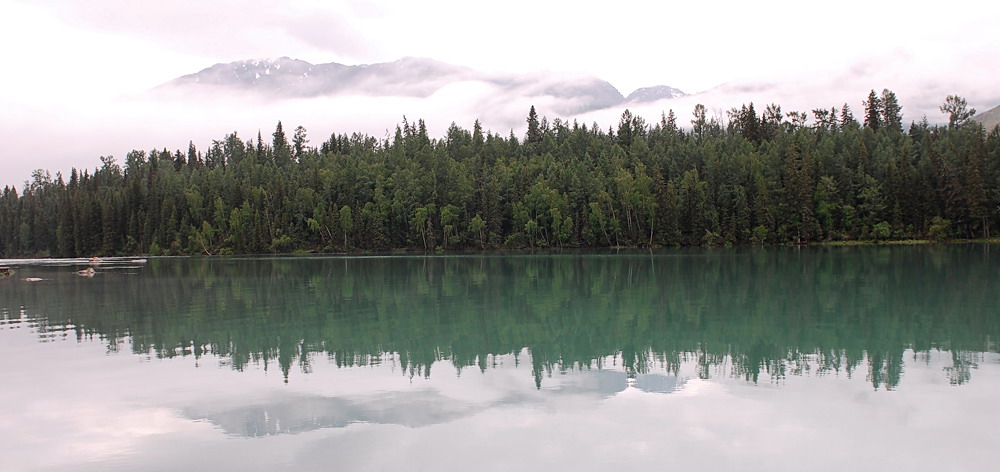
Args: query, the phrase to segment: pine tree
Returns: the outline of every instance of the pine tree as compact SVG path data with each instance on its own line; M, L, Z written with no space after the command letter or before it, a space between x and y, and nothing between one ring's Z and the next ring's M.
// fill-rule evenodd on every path
M883 89L880 100L881 106L882 125L891 131L898 133L902 133L902 122L901 107L898 102L896 95L888 89Z
M287 167L292 161L292 156L288 141L282 127L281 121L279 121L273 134L272 149L274 163L280 168Z
M987 192L983 176L985 172L984 162L985 158L985 139L980 128L974 128L975 132L968 138L971 143L964 169L965 179L965 198L969 211L970 223L974 226L978 226L982 236L989 238L990 234L989 216ZM970 229L970 237L976 237L974 230Z
M949 127L953 129L966 125L976 113L975 108L967 109L967 101L962 97L955 95L947 96L944 104L940 106L940 111L949 116Z
M537 144L541 142L542 138L542 134L537 114L533 104L530 108L527 120L528 127L525 142L527 144Z
M677 133L678 129L675 112L671 109L669 109L665 120L664 127L668 132Z
M873 89L871 91L867 99L864 103L865 109L865 117L864 126L876 131L881 127L882 121L882 114L883 106L880 99Z
M752 142L759 144L762 140L761 124L755 111L752 101L747 108L745 105L741 110L739 117L741 131L744 138Z
M707 124L706 110L705 106L697 103L693 111L693 119L691 120L692 126L692 133L699 142L704 138L706 131Z
M300 160L306 149L308 142L306 128L299 126L294 130L293 141L293 147L294 157L296 160Z
M779 134L784 116L781 111L781 107L772 103L767 106L761 117L761 136L762 140L771 140L776 139Z
M620 119L617 136L617 142L623 149L627 150L631 146L634 134L636 130L633 129L633 124L634 118L631 112L627 108L623 113Z
M843 128L858 128L859 125L856 119L855 119L849 106L846 102L841 109L840 118L840 123Z

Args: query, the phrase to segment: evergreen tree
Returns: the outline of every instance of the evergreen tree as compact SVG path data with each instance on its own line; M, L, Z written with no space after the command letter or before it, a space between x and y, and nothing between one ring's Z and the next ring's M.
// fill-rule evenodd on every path
M864 103L865 109L865 118L864 123L865 127L869 128L876 131L881 127L882 123L883 103L876 93L872 89L867 99Z
M696 140L700 141L705 138L706 130L708 125L705 106L697 103L693 111L693 118L691 121L693 134Z
M948 123L950 128L956 128L964 126L969 123L972 117L976 114L976 110L967 108L967 101L962 97L955 95L948 95L944 104L940 106L940 111L949 117Z
M856 119L855 119L849 106L846 102L841 108L840 121L841 126L845 128L858 128L859 125Z
M283 131L282 123L279 121L272 136L273 137L272 144L273 162L280 168L287 167L292 161L292 156L288 141Z
M308 142L306 129L301 126L295 128L293 139L293 153L295 159L300 160L306 149Z
M881 107L881 119L883 126L891 131L898 133L902 133L902 116L901 111L902 107L899 104L895 94L888 89L884 89L879 100Z
M528 125L525 143L528 144L536 145L542 141L542 134L537 113L533 104L530 108L527 120L527 125Z

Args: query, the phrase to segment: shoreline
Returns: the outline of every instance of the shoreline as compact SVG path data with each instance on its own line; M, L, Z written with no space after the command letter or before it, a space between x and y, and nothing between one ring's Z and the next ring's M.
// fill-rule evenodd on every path
M976 244L1000 244L1000 238L993 238L936 240L924 239L887 240L883 241L865 240L824 241L799 244L758 245L674 246L609 246L605 247L579 246L517 248L461 249L424 251L416 249L396 249L381 251L363 250L333 251L329 252L315 251L297 251L282 253L221 254L179 254L151 256L147 254L100 256L108 259L151 258L160 259L198 257L215 258L307 257L314 256L346 257L359 256L381 257L392 256L448 256L477 255L498 256L505 255L518 256L566 252L571 253L604 253L620 251L688 249L787 248L818 247L865 247ZM46 260L57 260L76 261L80 264L87 265L87 259L78 257L54 257L43 255L19 257L0 258L3 264L15 264L21 261Z

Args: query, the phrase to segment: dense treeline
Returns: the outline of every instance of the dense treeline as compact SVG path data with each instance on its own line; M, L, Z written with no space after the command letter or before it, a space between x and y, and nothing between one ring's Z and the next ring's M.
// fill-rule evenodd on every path
M775 244L839 240L988 237L1000 214L1000 131L985 132L960 97L949 96L942 109L949 117L949 125L931 126L925 119L904 130L901 109L893 92L886 90L864 101L864 116L856 120L848 106L785 114L774 104L759 114L752 104L711 119L702 105L696 106L690 129L681 129L672 110L653 125L625 110L616 130L540 118L531 108L524 138L484 132L477 121L471 131L452 125L443 139L431 139L423 121L402 123L391 137L380 139L360 134L335 134L318 146L310 146L305 129L298 126L289 142L280 122L270 138L244 139L233 132L207 149L131 151L122 166L109 156L94 172L73 170L68 179L37 170L21 192L7 186L0 197L0 256L77 256L131 254L207 254L353 250L485 248L510 247Z

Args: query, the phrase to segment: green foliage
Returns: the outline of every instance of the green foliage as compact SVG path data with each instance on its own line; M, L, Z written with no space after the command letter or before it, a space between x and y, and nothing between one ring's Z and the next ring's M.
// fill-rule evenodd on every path
M871 235L874 240L879 241L883 241L889 239L892 233L892 229L890 224L886 221L883 221L876 224L872 227Z
M486 241L485 236L483 232L486 227L486 223L478 213L472 219L469 224L469 231L477 236L477 240L481 247L485 247Z
M933 240L942 241L951 238L953 232L952 227L952 223L950 220L935 216L932 221L928 231L928 237Z
M291 251L293 247L293 242L291 238L286 234L272 240L270 250L271 248L271 252L278 253L287 253Z
M354 226L351 207L345 205L341 207L339 214L339 223L344 235L344 246L345 248L349 247L349 235L353 232Z
M865 127L869 128L876 131L880 128L883 121L882 116L882 101L873 89L866 100L864 101L865 111L865 119L864 123Z
M523 248L528 247L529 243L528 237L523 233L518 232L509 235L504 241L503 246L507 248Z

